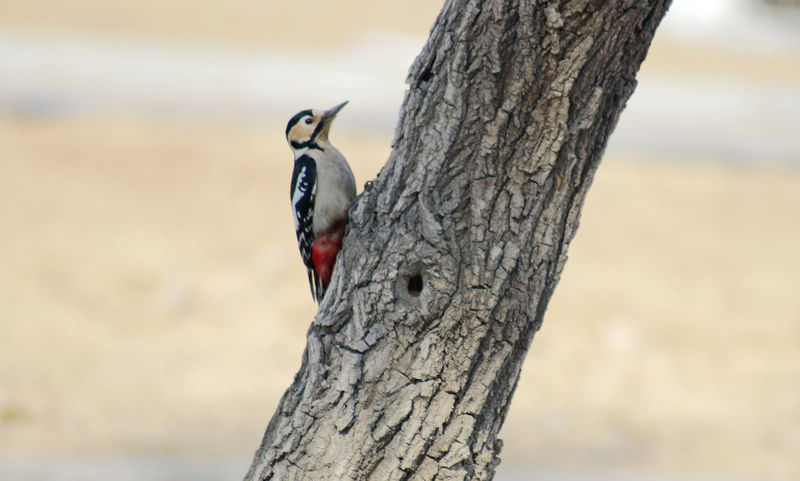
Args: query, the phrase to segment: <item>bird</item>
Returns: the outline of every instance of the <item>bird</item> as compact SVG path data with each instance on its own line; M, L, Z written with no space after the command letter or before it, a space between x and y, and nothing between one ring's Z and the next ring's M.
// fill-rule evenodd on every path
M332 123L338 113L349 101L346 101L327 110L306 109L295 114L288 122L286 129L286 138L294 155L294 165L290 188L290 198L298 245L308 276L312 297L316 303L320 303L330 282L337 256L341 249L350 207L356 197L356 185L352 170L345 158L330 142L328 137Z

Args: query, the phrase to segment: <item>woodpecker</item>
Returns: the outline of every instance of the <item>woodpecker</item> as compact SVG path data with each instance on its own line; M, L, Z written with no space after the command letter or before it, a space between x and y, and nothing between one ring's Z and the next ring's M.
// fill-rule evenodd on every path
M348 210L356 196L355 180L351 169L345 158L328 140L331 124L338 112L346 105L346 101L326 111L308 109L299 112L290 119L286 128L286 137L294 155L294 168L291 180L290 197L298 243L303 262L307 270L312 297L317 302L321 301L330 282L336 258L341 248L347 220Z

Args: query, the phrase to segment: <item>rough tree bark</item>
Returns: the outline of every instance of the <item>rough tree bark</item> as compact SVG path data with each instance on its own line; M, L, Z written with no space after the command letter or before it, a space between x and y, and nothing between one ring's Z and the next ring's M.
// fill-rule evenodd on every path
M302 366L280 402L245 480L492 480L502 442L497 438L518 380L523 361L563 267L568 246L576 230L582 203L610 134L635 85L635 75L670 0L447 0L425 47L410 69L408 90L388 163L351 210L351 222L330 288L308 332Z

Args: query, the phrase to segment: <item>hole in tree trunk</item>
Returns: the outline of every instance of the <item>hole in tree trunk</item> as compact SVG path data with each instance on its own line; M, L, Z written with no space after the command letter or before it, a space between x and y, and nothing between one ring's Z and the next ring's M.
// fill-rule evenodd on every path
M414 259L404 259L403 265L398 266L398 274L395 280L394 287L398 300L410 306L415 305L423 298L422 292L425 287L425 282L424 278L425 272L425 266L420 262Z
M407 289L409 294L413 297L418 297L422 291L423 285L423 280L421 274L417 273L417 274L412 275L408 278L408 282Z

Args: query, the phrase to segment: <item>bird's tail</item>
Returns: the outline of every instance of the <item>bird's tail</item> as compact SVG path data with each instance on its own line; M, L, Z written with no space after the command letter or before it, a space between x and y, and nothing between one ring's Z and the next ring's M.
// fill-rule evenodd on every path
M311 267L307 269L309 283L312 296L312 299L317 302L322 298L319 294L320 283L319 282L319 278L316 273Z

